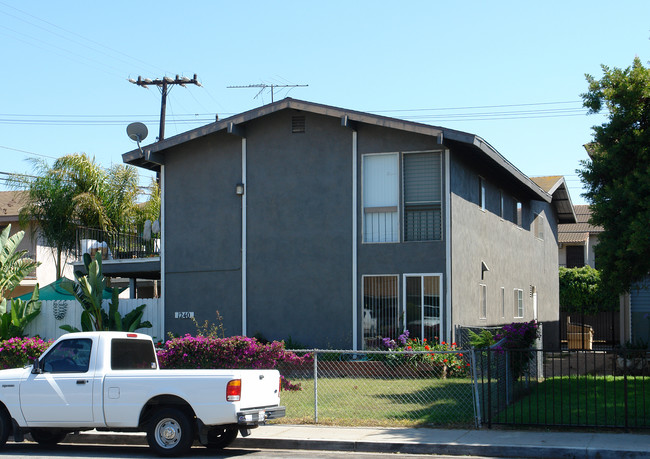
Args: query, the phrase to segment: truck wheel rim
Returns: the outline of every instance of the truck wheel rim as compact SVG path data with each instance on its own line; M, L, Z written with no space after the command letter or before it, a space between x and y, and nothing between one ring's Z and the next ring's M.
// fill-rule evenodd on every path
M163 448L167 449L172 448L178 444L181 438L182 433L181 428L177 421L172 418L163 418L157 425L155 430L157 443Z

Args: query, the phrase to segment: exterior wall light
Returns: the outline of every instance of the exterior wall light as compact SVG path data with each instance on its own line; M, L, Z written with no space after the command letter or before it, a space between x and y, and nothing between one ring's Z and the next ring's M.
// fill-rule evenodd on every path
M238 183L236 186L235 190L237 195L241 196L244 195L245 189L245 187L243 183Z

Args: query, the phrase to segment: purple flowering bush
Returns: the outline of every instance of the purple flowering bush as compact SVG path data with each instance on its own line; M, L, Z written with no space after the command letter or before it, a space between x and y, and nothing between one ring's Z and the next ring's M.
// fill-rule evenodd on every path
M193 336L186 334L185 336L172 339L166 342L162 348L157 351L160 367L164 369L276 369L279 363L294 365L309 363L312 359L311 355L307 354L301 357L292 352L285 349L283 342L274 341L267 344L260 343L257 339L241 336L222 338L211 336ZM301 390L300 384L293 384L285 378L281 376L282 390Z
M528 350L534 347L535 341L540 337L540 330L537 321L533 320L529 322L516 322L503 326L501 332L495 335L495 339L500 343L493 347L499 351L504 352L510 349L512 375L515 380L524 375L533 356L533 352Z
M20 368L25 366L38 357L52 344L52 341L44 341L39 338L16 338L18 337L0 341L0 368L4 369L15 368Z

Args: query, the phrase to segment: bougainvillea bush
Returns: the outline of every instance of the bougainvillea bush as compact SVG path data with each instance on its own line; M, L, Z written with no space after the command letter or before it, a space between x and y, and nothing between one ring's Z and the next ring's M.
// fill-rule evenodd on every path
M385 348L391 352L384 360L396 363L410 363L414 364L423 363L437 364L445 368L444 375L457 377L466 376L468 368L470 364L465 361L464 354L460 352L453 352L459 350L456 343L437 342L437 338L432 342L428 342L426 338L422 340L409 338L409 331L405 330L397 339L383 338L382 343Z
M201 336L188 335L168 340L158 352L158 359L161 368L166 369L276 369L279 363L298 365L311 362L312 357L308 354L301 357L292 352L284 349L284 343L276 341L265 344L260 343L254 338L239 336L224 338ZM283 377L282 390L300 390L300 385L295 385Z
M516 322L503 326L502 330L494 337L499 343L492 348L500 352L504 352L510 349L511 361L511 369L512 375L515 380L523 376L528 368L530 362L535 354L535 351L531 351L540 335L540 330L537 321L533 320L529 322Z
M3 369L24 367L40 356L52 343L52 341L44 341L39 338L11 338L0 342L0 368Z

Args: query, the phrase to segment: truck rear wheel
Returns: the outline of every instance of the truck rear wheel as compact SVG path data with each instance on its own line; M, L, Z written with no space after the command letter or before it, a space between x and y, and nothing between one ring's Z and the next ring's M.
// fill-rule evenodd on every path
M192 445L194 440L194 431L192 424L188 415L182 411L176 408L168 407L170 408L161 408L154 412L147 427L147 441L150 447L158 454L162 456L177 456L182 455L188 452Z
M30 431L30 433L33 440L41 445L48 446L52 446L57 444L63 441L67 435L67 432L63 432L59 430L55 429L34 429Z
M209 430L207 436L208 443L205 446L210 449L222 449L228 447L236 438L238 434L238 428L235 426L224 427L218 426L219 427L214 427Z

